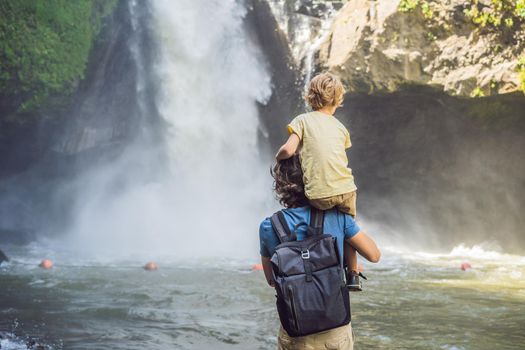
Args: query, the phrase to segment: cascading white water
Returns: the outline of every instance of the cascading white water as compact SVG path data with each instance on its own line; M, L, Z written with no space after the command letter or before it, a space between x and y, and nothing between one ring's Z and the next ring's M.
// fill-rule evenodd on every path
M243 17L246 11L240 2L233 0L185 0L177 1L159 0L151 3L153 27L159 48L153 70L159 86L156 100L159 113L166 122L169 170L158 182L131 186L115 194L108 194L108 184L118 182L118 169L131 158L148 156L148 151L133 146L121 160L106 169L100 169L89 177L73 228L72 246L101 254L105 251L124 256L140 253L176 256L224 256L232 253L236 257L257 257L258 224L272 208L271 179L257 140L259 124L256 102L265 102L271 94L270 80L259 53L243 29Z
M304 84L306 85L310 80L315 68L314 56L318 51L322 44L326 42L330 33L330 29L337 13L337 10L332 2L315 1L309 4L307 2L284 0L268 0L269 5L281 31L285 34L290 45L291 53L298 67L300 67L304 76ZM321 2L325 9L319 13L317 17L303 13L300 9L302 7L310 7L313 11Z
M247 247L242 242L251 241L256 230L255 224L261 219L261 204L269 197L268 174L267 167L262 165L257 142L258 118L255 101L264 102L271 94L269 78L260 59L260 54L252 44L243 29L242 20L245 10L239 1L229 0L185 0L176 2L166 0L153 2L154 14L161 45L161 57L157 66L162 93L158 98L159 113L171 124L169 142L174 178L174 191L178 220L184 232L207 232L206 239L200 241L217 249L221 246Z

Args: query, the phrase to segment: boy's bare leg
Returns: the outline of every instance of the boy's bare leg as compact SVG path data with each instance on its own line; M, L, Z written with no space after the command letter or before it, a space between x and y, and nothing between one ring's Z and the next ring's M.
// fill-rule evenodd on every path
M362 285L360 280L360 276L365 279L367 278L361 274L357 262L357 252L355 248L345 241L344 248L344 253L345 259L347 266L346 281L346 285L349 291L353 292L362 291Z
M357 195L356 192L352 192L340 195L339 196L339 202L337 205L338 210L350 215L355 219L356 217L356 199ZM346 264L347 262L348 271L353 271L358 272L357 257L357 253L355 249L349 243L345 241L344 249L344 253Z

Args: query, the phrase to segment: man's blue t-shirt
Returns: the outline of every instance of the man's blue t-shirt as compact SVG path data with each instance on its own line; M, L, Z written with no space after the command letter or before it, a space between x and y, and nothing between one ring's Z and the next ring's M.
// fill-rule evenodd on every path
M343 256L343 241L352 237L360 231L359 227L351 216L343 213L334 208L325 212L324 223L324 234L330 234L337 238L337 244L340 256ZM304 206L306 207L292 208L282 210L290 231L297 227L296 234L298 240L305 239L307 227L310 221L310 206ZM264 257L271 257L275 251L275 247L280 243L277 235L274 231L271 224L270 218L266 218L261 224L259 229L260 243L260 254Z

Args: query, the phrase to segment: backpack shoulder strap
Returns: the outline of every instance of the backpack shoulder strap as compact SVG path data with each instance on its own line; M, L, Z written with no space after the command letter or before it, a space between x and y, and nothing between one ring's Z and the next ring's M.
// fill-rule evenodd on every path
M295 235L290 230L283 214L281 210L272 215L271 219L271 223L273 228L277 235L281 243L287 242L295 239Z
M317 234L323 234L324 217L325 211L320 210L312 206L311 209L310 222L310 226L312 233Z

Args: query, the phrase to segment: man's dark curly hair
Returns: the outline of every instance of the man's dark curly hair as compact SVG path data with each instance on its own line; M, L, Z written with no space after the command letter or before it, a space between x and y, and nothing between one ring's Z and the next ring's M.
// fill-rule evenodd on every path
M287 208L294 208L308 205L309 203L304 191L303 174L298 154L291 157L291 158L279 161L275 164L271 170L271 174L274 179L274 189L277 198L282 205Z

